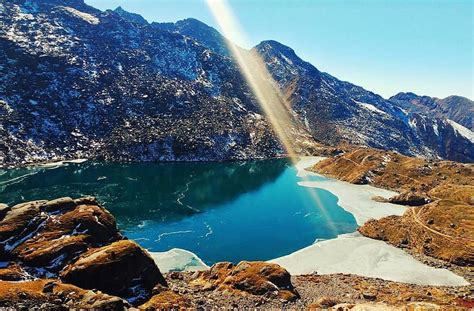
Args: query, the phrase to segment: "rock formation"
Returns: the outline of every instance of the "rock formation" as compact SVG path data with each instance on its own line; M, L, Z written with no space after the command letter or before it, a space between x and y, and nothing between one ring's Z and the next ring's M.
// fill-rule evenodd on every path
M7 267L9 272L4 272L4 280L59 277L66 282L88 289L97 289L109 294L121 297L132 303L145 301L151 294L152 288L158 283L166 286L166 282L152 259L142 248L132 241L124 240L117 228L114 217L91 197L75 199L63 198L50 201L35 201L16 205L8 209L0 223L0 247L1 261L9 260L16 265Z

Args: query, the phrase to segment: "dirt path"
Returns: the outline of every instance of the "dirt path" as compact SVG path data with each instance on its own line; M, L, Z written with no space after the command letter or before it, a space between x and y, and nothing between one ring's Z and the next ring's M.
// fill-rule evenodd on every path
M416 223L418 224L427 230L433 233L444 237L449 239L458 240L463 240L471 242L474 242L474 240L462 237L456 237L448 235L433 229L429 227L420 220L418 216L422 211L424 207L421 207L418 212L418 213L415 212L415 208L412 208L413 217Z
M412 177L402 174L397 173L398 176L401 176L413 181L416 183L420 184L424 184L423 183L417 180ZM338 159L338 160L343 159L352 163L360 167L365 167L362 164L358 163L351 159L347 158L340 157L342 158ZM365 157L364 158L362 161L363 162L371 155L369 155Z

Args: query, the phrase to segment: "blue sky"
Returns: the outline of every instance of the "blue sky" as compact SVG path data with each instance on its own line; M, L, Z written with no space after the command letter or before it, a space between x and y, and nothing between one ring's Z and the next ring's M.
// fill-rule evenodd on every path
M474 99L474 53L473 49L474 9L474 0L446 0L442 1L416 0L355 0L351 1L333 0L229 0L233 9L247 35L249 42L240 44L249 47L263 40L272 39L292 47L298 55L318 68L339 78L359 85L383 96L388 97L400 91L411 91L421 95L444 97L455 94ZM150 21L175 21L189 17L194 17L214 27L218 28L204 0L85 0L88 4L103 10L120 6L129 11L140 14Z

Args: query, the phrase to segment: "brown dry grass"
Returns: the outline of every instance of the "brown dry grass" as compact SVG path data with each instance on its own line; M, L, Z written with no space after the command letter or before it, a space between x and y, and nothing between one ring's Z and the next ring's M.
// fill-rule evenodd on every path
M361 148L321 161L314 166L311 170L335 178L353 183L362 183L366 177L369 184L379 187L402 192L409 191L426 193L435 198L464 202L470 204L474 201L474 165L458 163L450 161L432 161L420 158L407 157L397 153L367 148Z

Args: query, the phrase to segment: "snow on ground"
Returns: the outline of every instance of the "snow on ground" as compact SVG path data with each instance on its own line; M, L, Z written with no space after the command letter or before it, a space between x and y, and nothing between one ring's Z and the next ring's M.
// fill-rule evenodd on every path
M149 252L151 256L159 268L162 273L173 271L196 271L205 270L209 268L198 256L191 252L183 249L174 248L170 250L165 252Z
M470 285L463 278L447 270L430 267L418 261L402 250L380 241L364 237L357 233L341 235L337 238L319 242L288 255L269 261L280 265L289 271L291 275L309 274L315 271L320 274L347 273L393 281L423 285L444 286L461 286Z
M448 123L454 128L457 133L466 138L470 141L474 143L474 132L467 128L449 119L447 119Z
M59 167L64 165L68 163L82 163L87 161L87 159L73 159L71 160L66 160L54 162L50 162L42 164L39 165L39 167L47 168L52 167Z
M61 8L74 16L83 20L89 23L89 24L96 25L100 23L100 19L91 14L79 11L79 10L69 7L62 6Z
M356 103L363 108L373 112L385 115L389 115L387 113L383 111L371 104L357 101L353 100Z
M353 214L359 227L371 218L378 219L386 216L393 215L401 215L405 212L406 207L399 205L374 201L372 198L378 196L388 198L398 194L397 192L387 190L378 188L368 185L355 185L347 182L325 178L317 181L307 180L298 182L299 186L325 189L338 197L338 204L347 211ZM307 171L305 169L324 159L324 157L304 157L296 165L299 177L314 176L324 177L318 174Z

